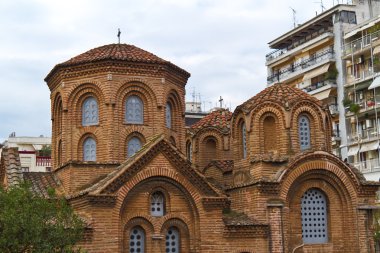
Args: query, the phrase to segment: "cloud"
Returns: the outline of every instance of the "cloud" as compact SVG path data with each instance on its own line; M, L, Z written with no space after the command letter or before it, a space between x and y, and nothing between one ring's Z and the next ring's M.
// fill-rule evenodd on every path
M206 106L215 105L221 95L228 106L234 107L253 96L266 86L265 56L270 50L266 44L291 28L293 23L290 6L296 9L299 23L314 16L319 5L299 0L282 1L278 0L261 1L257 0L142 0L138 1L126 0L60 0L14 0L0 2L0 29L3 35L0 44L0 138L6 138L10 132L16 131L18 135L51 136L50 107L49 91L43 79L56 64L67 60L94 47L117 42L116 32L119 27L122 31L121 42L135 45L153 53L189 71L192 75L188 82L187 100L191 100L193 90L200 94Z

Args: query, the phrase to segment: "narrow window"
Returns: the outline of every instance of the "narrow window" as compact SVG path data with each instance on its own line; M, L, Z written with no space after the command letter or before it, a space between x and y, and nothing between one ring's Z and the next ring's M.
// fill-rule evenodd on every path
M172 126L172 111L170 103L167 103L166 106L166 127L170 129Z
M311 188L304 193L301 200L302 232L302 236L304 244L328 243L327 222L327 208L326 197L319 189Z
M130 157L134 155L137 151L141 149L141 142L139 138L137 137L133 137L128 141L127 148L127 153L128 157Z
M160 192L156 192L151 195L151 215L157 217L163 216L164 214L164 207L165 209L164 200L165 200L164 195Z
M264 130L264 151L267 152L273 152L277 151L279 145L277 144L278 140L277 130L276 126L276 122L275 118L271 116L267 116L264 120L263 124Z
M85 126L95 125L98 124L98 105L96 99L93 97L89 97L85 99L82 106L82 125Z
M247 155L247 149L246 134L246 127L244 121L241 128L242 138L242 144L243 154L243 158L245 159Z
M130 239L129 252L132 253L144 253L145 251L145 233L143 229L141 227L137 226L135 227L133 227L130 233Z
M96 143L94 139L90 137L89 137L87 138L86 138L83 144L83 160L86 161L96 161Z
M191 142L188 142L187 145L186 152L187 150L186 154L187 152L187 159L190 161L192 161L192 146Z
M138 124L143 124L143 103L141 99L137 96L132 95L134 96L128 96L126 103L126 121L127 123Z
M179 253L180 245L179 247L180 237L179 232L177 228L175 227L170 227L166 235L166 250L165 252L175 253Z
M298 121L299 125L298 127L299 135L300 150L305 150L310 148L310 123L308 117L307 117L303 115L301 116L300 116Z

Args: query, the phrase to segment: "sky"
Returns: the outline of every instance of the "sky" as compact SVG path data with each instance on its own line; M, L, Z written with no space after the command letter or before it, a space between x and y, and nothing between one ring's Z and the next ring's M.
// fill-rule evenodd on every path
M186 86L186 101L193 101L193 94L203 102L203 109L207 110L217 105L220 95L223 99L226 107L233 109L266 87L266 78L265 55L272 51L266 44L293 28L293 14L291 8L296 9L296 23L303 23L321 12L321 3L315 0L134 0L0 0L0 143L6 139L11 132L16 132L16 136L51 136L50 92L43 79L55 65L96 47L117 42L117 28L121 29L121 43L131 44L148 51L188 71L191 75ZM323 0L323 4L328 10L337 0Z

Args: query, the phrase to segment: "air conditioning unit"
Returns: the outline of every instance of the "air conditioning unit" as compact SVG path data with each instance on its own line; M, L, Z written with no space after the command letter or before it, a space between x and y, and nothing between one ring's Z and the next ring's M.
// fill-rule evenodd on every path
M366 119L366 127L368 128L372 128L373 126L373 120L369 119Z

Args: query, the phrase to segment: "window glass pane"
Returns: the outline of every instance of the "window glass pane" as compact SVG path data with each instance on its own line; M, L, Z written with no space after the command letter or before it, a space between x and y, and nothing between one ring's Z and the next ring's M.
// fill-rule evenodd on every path
M326 243L328 242L327 223L327 207L326 198L324 194L320 190L316 189L310 189L304 193L301 200L302 232L302 236L304 244Z
M131 96L127 98L126 105L126 122L129 123L139 124L143 124L143 103L141 99L137 96Z
M305 150L310 148L310 128L309 119L305 116L301 116L300 115L298 124L299 140L301 150Z
M154 216L163 216L164 214L164 195L160 192L155 192L151 197L151 215Z
M84 141L83 148L83 156L84 161L96 161L96 143L94 139L90 137Z
M140 139L136 137L132 137L129 141L128 143L127 152L128 157L130 157L134 155L137 151L141 149L141 143Z
M135 227L131 230L130 235L130 239L129 252L132 253L144 253L145 251L145 235L144 230L140 227Z
M245 123L243 123L242 126L242 138L243 154L243 158L246 158L247 154L246 138L246 130Z
M166 251L164 252L171 253L179 253L179 241L180 241L178 229L175 227L170 227L167 233L166 238Z
M84 100L82 107L82 124L83 126L94 125L98 124L98 105L96 100L94 97L90 97Z
M171 106L168 102L166 105L166 126L167 128L171 128L172 114Z

